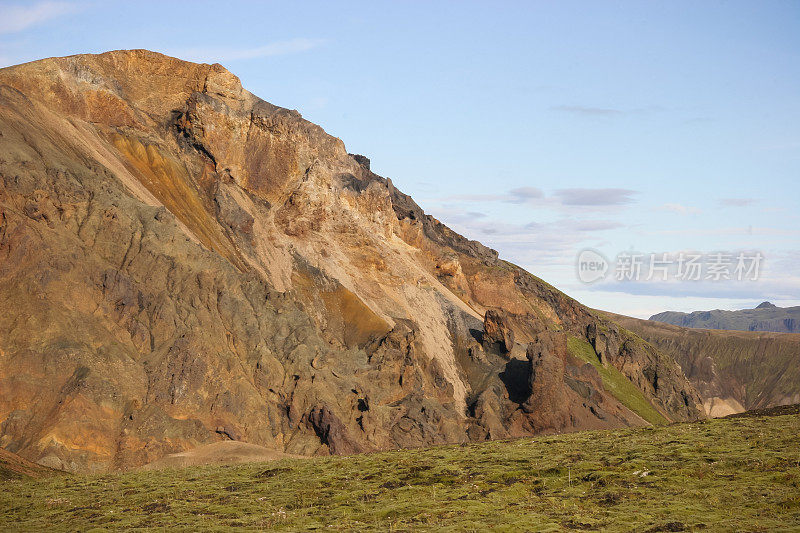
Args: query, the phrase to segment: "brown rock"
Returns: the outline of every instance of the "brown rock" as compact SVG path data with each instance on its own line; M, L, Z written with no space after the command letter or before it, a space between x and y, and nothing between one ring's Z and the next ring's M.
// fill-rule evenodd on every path
M484 342L488 345L497 345L505 352L509 352L513 349L514 343L514 332L510 327L507 314L503 311L498 309L490 309L486 311L484 319Z
M315 407L309 414L308 419L311 425L323 444L327 445L331 454L342 455L347 455L362 452L363 448L349 436L349 432L342 422L325 406Z
M530 396L523 405L523 410L534 415L536 426L540 429L560 430L568 427L570 408L567 390L564 385L565 361L567 351L565 334L546 332L538 336L535 341L527 346L526 355L530 365Z

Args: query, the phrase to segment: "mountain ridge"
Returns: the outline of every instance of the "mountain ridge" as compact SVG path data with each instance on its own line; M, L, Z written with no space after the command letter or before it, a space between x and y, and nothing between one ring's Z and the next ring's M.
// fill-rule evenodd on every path
M695 328L748 331L764 331L794 333L800 332L800 306L783 308L775 306L769 302L763 302L753 309L745 309L733 311L724 310L698 311L687 313L669 311L656 314L650 317L649 320L685 327Z
M219 65L193 64L142 49L46 59L0 70L0 300L8 311L0 320L0 446L29 459L74 472L132 468L175 453L225 440L248 442L285 454L324 455L559 432L703 418L702 400L673 359L515 265L499 259L496 252L447 228L385 179L371 172L367 158L348 154L343 143L295 112L269 104L243 89L239 79Z

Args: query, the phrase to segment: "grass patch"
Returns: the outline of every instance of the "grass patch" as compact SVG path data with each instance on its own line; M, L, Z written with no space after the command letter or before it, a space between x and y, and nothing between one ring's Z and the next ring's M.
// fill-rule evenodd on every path
M234 528L298 531L319 529L373 531L512 531L609 530L664 531L695 530L791 530L800 528L800 415L761 418L741 418L623 430L591 432L340 457L288 460L264 464L194 467L170 470L4 482L0 497L0 530L34 531L38 530L141 529L224 531Z
M569 335L568 342L568 349L573 356L594 366L600 374L605 388L625 406L648 422L655 425L664 424L669 421L656 410L639 389L622 373L611 365L603 365L599 360L593 348L586 340L575 337Z

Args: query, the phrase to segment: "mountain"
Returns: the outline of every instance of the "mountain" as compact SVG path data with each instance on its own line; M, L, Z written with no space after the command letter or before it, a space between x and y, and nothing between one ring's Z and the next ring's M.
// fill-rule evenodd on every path
M768 302L763 302L754 309L746 309L734 311L717 310L707 311L696 311L691 313L673 312L667 311L651 316L650 320L684 327L710 329L750 331L762 331L796 333L800 333L800 306L784 308L778 307Z
M603 316L587 308L482 245L452 232L387 180L371 172L368 158L348 154L343 143L292 111L271 105L243 89L239 79L219 65L194 64L140 49L51 59L0 69L0 306L0 447L50 467L80 472L130 468L223 440L240 441L291 455L327 455L703 418L702 399L672 358Z
M733 413L776 406L800 403L800 334L692 329L611 314L607 316L674 358L703 397L705 410L711 416L723 416Z

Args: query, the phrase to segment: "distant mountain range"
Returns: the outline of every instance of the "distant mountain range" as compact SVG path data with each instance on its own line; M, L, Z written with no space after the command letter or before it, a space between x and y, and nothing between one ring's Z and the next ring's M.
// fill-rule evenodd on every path
M707 311L697 311L689 313L667 311L650 316L650 320L684 327L710 329L753 331L763 331L789 333L800 332L800 306L784 308L778 307L769 302L763 302L754 309L745 309L734 311L717 310Z

